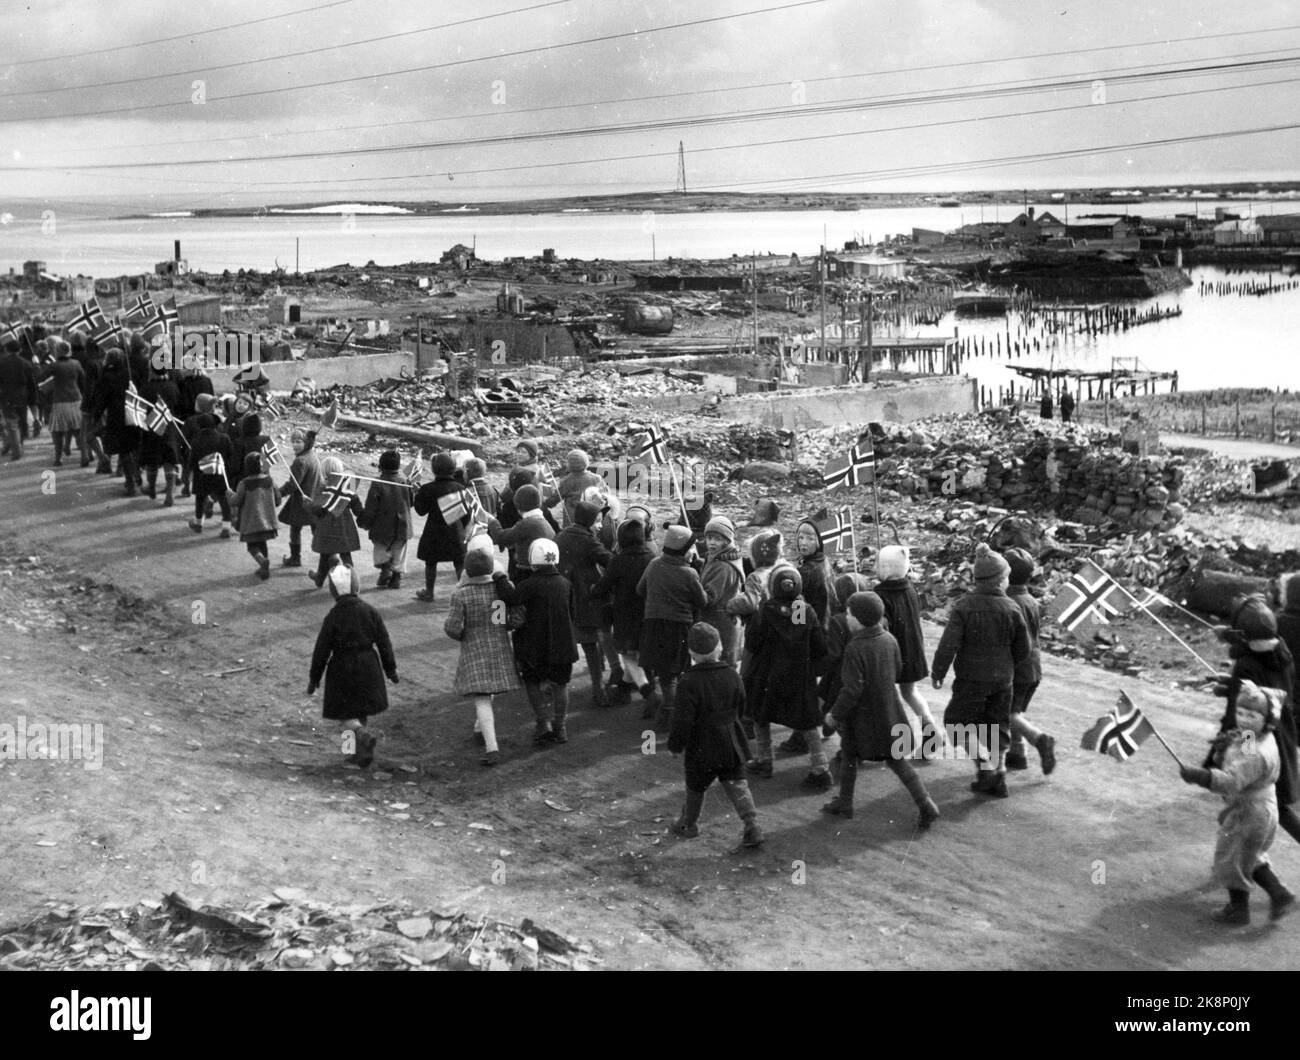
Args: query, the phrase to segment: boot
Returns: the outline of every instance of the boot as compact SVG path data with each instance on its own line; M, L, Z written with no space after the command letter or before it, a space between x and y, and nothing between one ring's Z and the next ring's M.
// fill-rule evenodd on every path
M643 720L649 720L655 718L662 704L662 697L654 689L654 681L651 677L639 690L643 698L643 711L641 716Z
M603 680L604 660L596 643L582 645L592 685L592 706L596 708L604 708L611 705L605 693L603 686Z
M55 457L53 463L54 466L62 466L63 448L63 440L64 432L57 431L52 433L54 445Z
M150 467L146 473L146 484L144 490L146 496L150 499L157 499L157 489L156 491L158 470L156 467Z
M888 768L897 776L913 799L920 812L918 828L923 831L928 830L931 825L940 815L938 807L930 797L918 772L907 760L897 760L891 759L886 761Z
M1229 889L1229 902L1221 909L1212 914L1211 919L1218 923L1228 926L1244 926L1250 924L1249 892L1241 889Z
M755 848L765 843L765 837L757 823L757 810L746 780L722 782L723 789L744 825L742 836L742 847Z
M1270 920L1277 920L1291 912L1296 902L1296 896L1286 888L1277 877L1269 864L1260 864L1252 874L1252 878L1270 897Z
M1042 771L1044 775L1050 775L1056 767L1055 746L1055 738L1043 732L1035 742L1035 746L1039 753Z
M355 759L357 765L362 768L366 768L372 763L374 756L374 750L377 743L377 738L364 729L358 732L356 740L357 749Z
M790 737L777 746L777 750L783 753L790 754L804 754L808 753L808 747L806 739L802 731L793 731Z
M858 767L855 761L850 761L847 757L842 760L840 779L840 793L827 804L822 807L822 812L830 815L843 817L851 819L854 815L853 803Z
M174 471L168 467L165 473L165 490L163 503L163 507L173 507L175 502L174 495L176 481Z
M97 442L98 456L96 474L109 475L113 474L111 460L108 455L104 452L101 446Z
M553 718L552 727L554 743L563 744L568 742L566 723L569 703L569 693L568 684L552 686Z
M396 590L400 588L401 577L402 577L401 573L393 573L390 578L388 585L388 590Z
M122 454L119 459L120 469L125 481L125 496L132 497L137 496L137 474L132 457L127 454Z
M941 814L939 808L932 798L927 797L920 806L920 817L918 823L918 829L922 831L928 831L933 823L940 818Z
M692 791L688 789L684 806L679 818L671 827L672 833L680 838L690 839L698 837L699 831L697 824L703 805L705 793Z
M1028 763L1023 739L1016 738L1007 753L1005 761L1006 769L1014 771L1023 771L1028 769Z
M653 728L658 733L666 733L671 727L676 687L676 677L660 679L663 692L661 702L654 719Z
M970 790L977 793L1000 798L1007 798L1009 794L1006 784L1004 770L982 770L977 773L977 778L970 786Z
M525 687L526 694L535 716L534 746L541 747L549 746L555 742L551 719L546 703L546 699L540 684L536 683L527 683Z
M282 558L282 565L286 567L302 567L301 550L301 542L290 542L290 551L287 557Z
M384 589L388 588L390 584L392 575L390 564L385 563L379 567L379 575L377 583L377 588Z

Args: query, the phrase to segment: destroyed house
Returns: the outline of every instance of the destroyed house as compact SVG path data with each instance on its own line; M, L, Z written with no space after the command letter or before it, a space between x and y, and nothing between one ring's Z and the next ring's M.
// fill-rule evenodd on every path
M743 275L727 273L702 273L698 274L633 274L638 288L651 291L704 291L743 290L745 281Z

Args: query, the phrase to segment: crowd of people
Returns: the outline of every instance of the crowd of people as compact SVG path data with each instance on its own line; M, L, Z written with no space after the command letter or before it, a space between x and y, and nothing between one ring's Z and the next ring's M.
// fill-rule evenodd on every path
M928 659L905 546L883 547L874 559L875 583L845 560L832 566L816 521L801 521L790 552L779 529L759 529L742 549L734 522L711 511L711 494L678 521L657 522L648 506L622 503L582 450L571 450L557 479L533 439L520 440L503 490L490 484L483 459L433 454L430 482L419 482L394 449L382 453L363 502L339 456L316 453L317 430L296 428L285 484L273 480L274 453L255 402L234 393L217 397L210 379L196 370L162 370L137 338L103 349L76 332L68 340L37 334L28 351L12 337L0 343L0 427L6 456L18 460L28 437L49 429L57 467L77 444L82 468L121 476L126 496L157 497L161 471L164 507L192 495L194 533L220 511L220 537L239 535L263 580L270 574L269 542L287 527L286 567L302 567L304 529L317 560L307 576L336 599L319 630L310 666L308 693L325 684L323 715L340 723L353 761L366 767L377 744L367 721L388 708L386 681L398 682L397 663L381 612L364 600L354 558L367 531L380 591L400 589L416 513L426 519L415 552L425 574L416 599L433 604L439 565L451 565L453 580L443 630L461 646L452 690L472 701L485 768L499 764L494 698L522 688L534 717L533 745L542 749L565 744L575 665L585 660L592 708L614 708L640 697L642 716L685 759L686 799L672 832L694 838L706 789L717 780L744 824L743 845L763 843L751 784L773 778L774 752L807 756L806 793L836 792L822 810L851 818L860 763L884 763L912 796L922 831L942 816L916 765L939 758L964 757L976 766L971 791L992 798L1008 798L1007 773L1029 768L1027 748L1035 748L1043 775L1056 769L1055 738L1026 717L1041 677L1034 557L1022 549L976 549L972 589L954 603L933 659ZM1182 777L1226 797L1214 867L1230 898L1218 920L1247 924L1251 884L1263 887L1278 918L1296 901L1273 873L1266 854L1278 825L1300 842L1299 788L1293 708L1294 652L1300 649L1300 574L1284 580L1280 618L1258 597L1242 599L1224 633L1235 663L1218 688L1229 704L1209 757ZM128 390L172 413L160 432L134 425L125 410ZM927 677L938 690L952 671L952 694L940 725L921 691ZM792 732L774 747L774 725Z

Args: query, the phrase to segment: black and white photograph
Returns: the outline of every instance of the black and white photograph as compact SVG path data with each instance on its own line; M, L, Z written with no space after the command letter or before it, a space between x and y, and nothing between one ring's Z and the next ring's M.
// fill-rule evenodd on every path
M1286 1011L1224 972L1288 972L1300 962L1300 768L1294 700L1300 624L1300 14L1293 3L953 0L387 0L55 1L0 4L0 963L31 992L33 1027L162 1042L174 972L379 972L302 998L420 997L401 972L866 971L925 1027L927 999L970 988L901 973L1103 973L1074 998L1035 999L1052 979L981 980L1066 1035L1248 1037ZM236 975L220 988L263 1005L267 980Z

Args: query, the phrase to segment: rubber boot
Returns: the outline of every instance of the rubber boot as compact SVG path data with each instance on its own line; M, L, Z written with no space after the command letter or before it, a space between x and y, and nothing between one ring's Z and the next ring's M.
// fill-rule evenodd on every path
M853 804L858 768L856 759L846 754L842 760L840 771L840 793L822 808L822 813L851 819L854 815Z
M1040 757L1041 768L1044 775L1050 775L1056 767L1055 738L1046 733L1042 733L1034 743Z
M555 743L551 720L551 716L548 710L545 695L539 683L527 683L525 687L526 694L535 716L535 729L533 741L535 746L544 747Z
M388 585L388 590L395 590L399 589L402 576L400 572L396 572L391 575Z
M122 453L119 459L120 470L125 482L125 496L132 497L137 496L137 473L133 456L128 453Z
M169 466L164 470L165 482L165 490L163 502L163 507L170 507L174 506L175 500L175 490L176 478L174 468Z
M1291 912L1296 902L1295 895L1282 884L1268 864L1260 864L1252 874L1252 878L1269 896L1271 905L1270 912L1270 920L1277 920Z
M385 563L379 567L379 575L377 583L377 588L384 589L389 588L392 575L391 568L391 564Z
M151 467L146 470L146 484L144 489L145 495L151 499L157 499L157 485L158 467Z
M653 719L657 714L662 703L662 699L655 689L655 678L651 675L647 675L647 683L641 687L639 691L643 698L644 703L641 718L645 720Z
M743 780L737 781L723 781L722 786L724 791L744 825L741 842L743 847L752 848L760 846L765 842L765 837L757 823L757 810L747 782Z
M289 556L282 558L282 565L286 567L302 567L302 553L300 532L295 536L292 532L295 528L291 528L291 535L289 543Z
M938 807L930 797L920 776L910 762L904 759L888 759L886 763L889 769L898 777L913 799L920 813L918 828L923 831L928 830L933 822L939 818L940 814Z
M55 456L53 463L54 466L62 466L64 432L55 430L52 434Z
M592 706L596 708L603 708L611 705L603 687L604 661L597 643L583 644L582 646L591 680L592 694Z
M654 720L653 726L656 732L663 733L669 731L671 727L677 681L677 676L664 676L660 680L662 690L662 699Z
M356 752L355 763L362 768L366 768L372 763L374 756L374 750L377 743L377 738L366 730L362 729L358 731L356 739Z
M680 838L689 839L699 837L698 820L704 803L705 793L693 791L688 789L686 793L686 800L679 819L671 827L672 833Z
M569 687L567 683L562 685L552 685L553 721L552 725L554 742L558 744L563 744L568 742L566 722L569 705Z
M1228 889L1229 901L1227 905L1213 914L1211 919L1218 923L1230 926L1244 926L1250 924L1249 897L1249 892L1241 889Z

